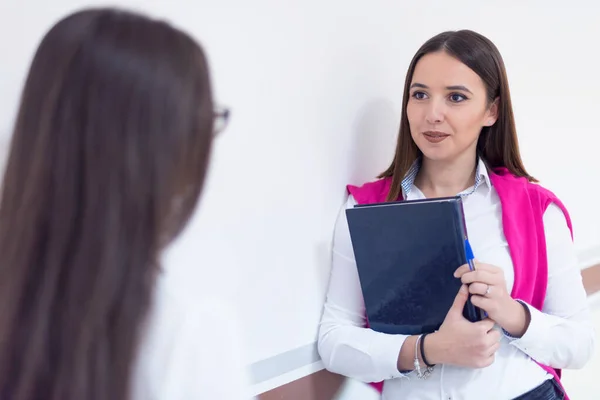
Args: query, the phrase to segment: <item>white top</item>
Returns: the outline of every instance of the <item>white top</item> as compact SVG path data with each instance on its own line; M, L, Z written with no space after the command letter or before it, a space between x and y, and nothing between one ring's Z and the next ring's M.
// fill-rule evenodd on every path
M226 299L210 295L187 295L166 272L159 276L155 291L154 302L140 346L132 377L132 400L201 400L210 399L237 400L250 398L246 393L248 387L242 349L239 340L240 330L237 325L237 318L233 307L228 304Z
M430 400L512 399L538 386L552 377L531 359L556 368L580 368L590 359L595 347L595 333L590 317L574 246L564 215L558 206L552 204L544 214L548 261L548 289L542 313L530 305L531 323L525 335L519 339L503 337L493 365L482 369L474 369L438 364L428 379L420 379L413 373L403 375L397 368L397 360L400 349L407 336L384 334L365 328L365 308L345 213L345 209L356 205L355 199L351 195L340 213L335 228L331 277L319 333L319 351L327 370L366 382L377 382L385 379L383 400L409 399ZM509 294L514 282L513 265L502 227L500 200L490 181L484 164L479 160L476 185L464 192L464 207L467 229L475 257L482 262L503 268ZM417 168L413 168L403 183L403 197L409 200L425 198L423 194L413 183Z

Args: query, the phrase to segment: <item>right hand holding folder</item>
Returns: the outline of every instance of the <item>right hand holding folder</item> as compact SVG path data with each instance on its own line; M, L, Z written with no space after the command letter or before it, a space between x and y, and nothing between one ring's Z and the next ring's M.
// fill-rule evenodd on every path
M489 318L478 322L472 323L463 317L463 310L468 298L468 290L466 285L462 285L456 297L452 306L439 330L427 337L428 344L426 348L427 359L434 364L449 364L466 367L477 368L485 368L494 362L495 354L500 345L501 333L494 329L495 322Z

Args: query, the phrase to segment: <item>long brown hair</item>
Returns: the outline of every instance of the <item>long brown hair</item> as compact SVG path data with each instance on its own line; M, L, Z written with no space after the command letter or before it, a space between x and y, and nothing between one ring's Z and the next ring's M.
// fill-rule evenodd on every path
M130 375L142 324L150 305L160 252L182 230L193 211L202 188L213 134L213 106L207 62L200 46L187 35L166 23L128 12L111 9L92 9L76 12L55 24L43 39L35 55L25 85L15 125L2 189L0 212L0 398L15 400L125 400L128 396Z
M490 40L478 33L468 30L442 32L425 42L414 56L409 66L405 80L400 127L394 159L391 164L378 178L392 177L392 182L387 201L397 200L401 192L401 182L413 163L422 155L412 138L406 112L410 88L415 68L419 60L426 54L443 51L457 59L474 71L482 80L486 88L488 105L498 98L498 119L494 125L482 129L477 145L478 154L490 168L506 167L514 176L524 177L533 182L537 181L526 172L520 155L507 75L503 60L497 48Z

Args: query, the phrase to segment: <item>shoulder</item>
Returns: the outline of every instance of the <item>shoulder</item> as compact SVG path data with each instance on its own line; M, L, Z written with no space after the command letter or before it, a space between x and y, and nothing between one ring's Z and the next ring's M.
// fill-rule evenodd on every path
M545 208L552 203L559 203L559 207L563 205L555 194L555 193L538 183L530 182L527 178L515 176L505 168L498 168L493 170L492 177L494 186L504 189L511 192L517 191L517 193L527 194L531 199L533 201L538 202Z
M529 182L525 179L527 189L532 202L537 202L546 216L548 212L556 214L557 210L561 212L567 220L570 226L570 219L568 211L566 207L556 194L554 192L540 184Z
M565 224L569 232L571 239L573 238L573 226L570 214L566 206L555 193L539 184L529 183L532 201L538 201L543 212L543 217L546 233L565 228Z
M544 223L549 220L554 221L551 225L554 226L561 222L564 226L565 221L567 225L571 230L572 226L571 219L567 208L555 193L541 184L532 182L525 178L512 175L506 168L500 168L493 171L493 183L497 190L510 191L513 196L526 195L530 204L541 210L544 217Z
M383 178L378 180L370 181L358 186L356 185L347 185L347 190L349 194L353 196L357 203L362 204L376 203L385 200L390 189L392 178Z
M247 389L246 371L238 336L241 331L237 325L239 319L232 303L220 296L207 294L201 295L190 293L182 289L173 278L165 274L159 276L154 295L153 303L141 336L133 379L134 399L159 398L184 398L191 395L195 398L241 398Z

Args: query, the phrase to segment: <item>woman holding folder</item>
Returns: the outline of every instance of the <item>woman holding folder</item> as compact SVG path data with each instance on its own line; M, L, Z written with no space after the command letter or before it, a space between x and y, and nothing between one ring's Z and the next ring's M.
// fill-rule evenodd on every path
M367 382L383 382L382 395L385 400L408 399L430 400L511 399L567 399L560 381L560 369L581 368L590 358L595 346L595 339L575 251L568 212L556 196L539 185L526 170L520 157L507 77L502 58L494 44L480 34L465 30L442 33L430 39L418 50L409 67L405 83L401 122L395 156L389 168L374 181L360 186L348 186L349 198L336 223L331 276L319 334L319 351L327 370ZM356 204L455 196L462 195L467 229L476 260L474 271L467 265L457 266L455 277L462 280L463 285L439 330L429 334L408 336L385 334L369 329L345 211ZM461 313L470 292L474 305L487 312L488 319L471 324Z

